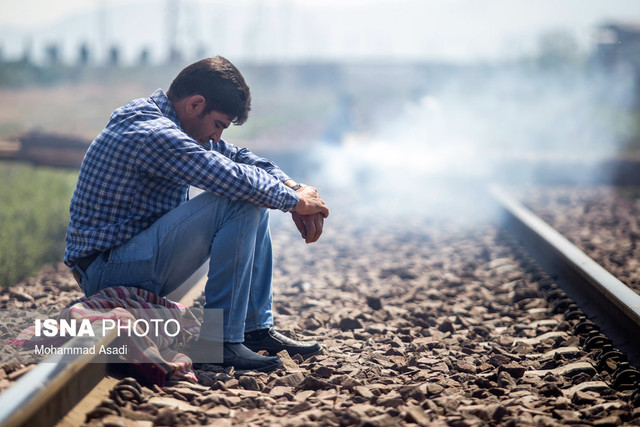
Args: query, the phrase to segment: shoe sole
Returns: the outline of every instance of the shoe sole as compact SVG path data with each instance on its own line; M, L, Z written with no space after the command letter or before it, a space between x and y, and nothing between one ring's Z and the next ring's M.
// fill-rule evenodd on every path
M234 366L234 368L238 371L247 371L266 372L270 372L275 370L281 367L283 367L283 363L276 363L278 364L269 365L264 367L258 368L241 368L237 367L232 364L224 365L220 365L226 368L227 367Z
M324 348L321 346L317 351L310 353L305 354L299 353L294 353L292 354L287 350L287 352L291 358L296 357L294 356L299 355L304 359L306 359L310 357L315 355L320 354L323 352ZM263 351L261 350L267 351L270 356L277 356L277 354L280 351L272 353L271 351L263 349L259 349L258 351ZM279 350L281 351L286 350L286 349L282 349L284 350Z

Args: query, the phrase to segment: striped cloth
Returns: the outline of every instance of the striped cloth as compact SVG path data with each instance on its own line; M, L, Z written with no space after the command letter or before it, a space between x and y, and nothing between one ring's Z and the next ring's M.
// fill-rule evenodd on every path
M178 350L199 336L200 324L191 311L185 306L141 289L132 287L117 286L102 290L89 297L84 297L72 302L61 311L58 321L75 319L78 325L85 319L89 319L91 323L108 319L124 323L128 321L132 323L142 315L149 315L147 320L160 318L177 320L181 328L180 333L174 337L164 334L164 328L159 328L160 334L137 335L120 337L128 346L127 358L136 361L134 370L145 380L162 386L168 380L185 380L197 382L192 366L192 360L186 355ZM35 337L35 325L22 330L16 339L9 341L9 344L26 348L33 348L37 345L60 345L69 339L62 337Z

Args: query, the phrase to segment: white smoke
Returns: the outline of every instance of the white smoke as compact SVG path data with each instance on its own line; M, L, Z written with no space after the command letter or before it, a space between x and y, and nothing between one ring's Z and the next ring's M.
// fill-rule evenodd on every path
M462 191L475 196L490 182L498 178L508 183L504 165L530 165L534 162L605 159L617 156L631 129L618 113L628 108L634 81L628 73L606 74L584 67L547 69L510 67L489 69L478 68L465 70L434 82L417 101L408 102L396 117L383 117L374 128L344 134L340 145L322 145L313 156L317 159L315 173L310 179L322 187L353 201L353 209L397 214L403 210L460 214L460 209L475 209L479 207L461 207L456 200ZM521 184L526 171L512 166Z

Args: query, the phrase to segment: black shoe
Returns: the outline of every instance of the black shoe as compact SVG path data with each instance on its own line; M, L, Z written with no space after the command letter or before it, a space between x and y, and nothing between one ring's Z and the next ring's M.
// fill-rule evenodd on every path
M260 355L249 349L242 343L224 343L224 360L221 366L233 366L239 370L251 370L263 372L269 372L283 366L282 363L278 357L268 357Z
M282 363L278 357L270 357L262 356L252 351L241 343L229 342L224 342L222 349L222 362L218 356L216 360L211 360L206 363L227 367L232 366L239 370L251 370L263 372L268 372L276 369L282 366ZM194 347L194 363L205 363L208 349L212 352L219 351L221 343L203 339L199 339Z
M271 354L276 354L282 350L286 350L292 356L297 354L306 357L316 354L322 351L321 345L315 341L296 341L278 332L272 327L265 329L261 329L245 333L245 346L254 351L266 350Z

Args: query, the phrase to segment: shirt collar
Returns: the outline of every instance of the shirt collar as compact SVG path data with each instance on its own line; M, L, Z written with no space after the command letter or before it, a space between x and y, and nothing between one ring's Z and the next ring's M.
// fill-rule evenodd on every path
M161 111L163 115L172 121L182 130L182 127L179 120L176 112L171 102L162 89L157 89L151 96L151 100L156 103L156 104Z

